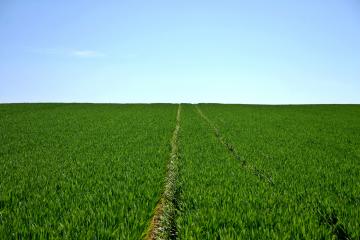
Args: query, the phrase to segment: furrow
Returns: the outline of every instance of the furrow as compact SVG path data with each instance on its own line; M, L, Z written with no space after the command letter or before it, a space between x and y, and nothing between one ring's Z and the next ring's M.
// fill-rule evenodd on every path
M176 213L178 204L176 194L177 196L177 186L179 167L178 138L180 127L180 123L181 105L179 105L177 113L176 124L171 141L171 149L170 158L167 167L167 172L166 176L164 189L161 197L156 207L155 207L153 216L150 221L149 226L145 234L145 239L149 240L158 239L175 239L177 236L177 231L176 227L175 218Z
M272 185L274 185L272 178L269 174L267 174L262 170L258 169L255 165L249 163L244 159L238 153L235 147L225 139L218 128L201 110L197 104L195 107L198 113L205 122L207 122L209 126L213 129L215 135L221 143L221 144L225 146L228 151L236 160L240 161L242 168L247 170L251 172L253 174L257 176L262 180L267 182Z

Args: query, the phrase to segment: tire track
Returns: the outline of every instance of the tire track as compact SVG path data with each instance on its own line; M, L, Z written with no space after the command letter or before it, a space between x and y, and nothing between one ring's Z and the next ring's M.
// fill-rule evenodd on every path
M178 142L178 138L180 127L181 104L179 104L177 112L176 123L175 129L171 141L171 149L170 158L167 167L167 174L165 180L165 184L163 192L161 197L156 207L155 207L152 219L150 221L149 226L145 234L144 239L148 240L159 239L176 239L177 233L175 218L178 207L177 197L178 189L177 183L178 179L179 169L179 159Z
M338 239L342 239L347 240L351 239L351 235L344 225L339 219L334 209L329 210L319 202L316 206L307 206L305 209L310 212L317 218L319 219L319 224L328 227L331 232L332 237ZM224 138L215 124L203 113L198 105L194 106L196 107L198 113L204 121L208 123L213 130L216 136L221 143L226 147L229 152L233 157L241 162L242 168L249 171L253 174L257 176L262 180L268 183L275 188L273 190L277 191L277 194L281 194L278 188L276 188L280 185L275 185L273 181L271 176L265 172L259 169L257 169L255 165L249 163L238 154L234 146L230 143ZM281 197L281 201L284 201Z
M254 165L248 162L240 156L234 146L225 139L220 132L220 131L217 127L201 110L197 104L195 107L197 111L200 116L213 130L215 134L215 135L221 143L221 144L225 146L228 151L235 159L240 161L242 168L251 172L252 174L257 176L262 180L270 184L270 185L274 185L271 175L270 175L259 169Z

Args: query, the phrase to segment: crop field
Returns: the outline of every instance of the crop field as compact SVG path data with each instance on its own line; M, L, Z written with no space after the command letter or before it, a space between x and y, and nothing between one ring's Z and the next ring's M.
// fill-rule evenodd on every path
M0 112L0 239L214 239L360 239L360 105L313 105L279 106L200 104L1 104Z

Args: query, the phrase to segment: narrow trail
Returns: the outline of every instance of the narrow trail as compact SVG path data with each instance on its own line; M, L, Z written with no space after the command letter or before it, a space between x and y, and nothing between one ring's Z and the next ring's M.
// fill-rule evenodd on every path
M165 184L163 192L161 197L156 207L155 207L153 216L149 224L149 226L145 234L145 238L143 238L147 240L160 239L175 239L177 236L177 232L175 218L178 204L176 195L178 191L177 186L179 167L178 134L179 135L180 126L181 104L179 105L177 113L175 130L174 130L171 141L171 149L170 158L167 167L167 174L165 180Z
M263 171L259 169L254 165L248 162L240 156L233 145L227 141L225 139L220 132L220 131L217 127L201 110L197 104L195 107L198 113L205 122L207 122L209 125L213 130L216 136L221 143L221 144L225 146L228 151L235 159L240 161L242 168L249 171L253 174L257 176L262 180L267 182L271 185L274 185L274 183L271 176Z

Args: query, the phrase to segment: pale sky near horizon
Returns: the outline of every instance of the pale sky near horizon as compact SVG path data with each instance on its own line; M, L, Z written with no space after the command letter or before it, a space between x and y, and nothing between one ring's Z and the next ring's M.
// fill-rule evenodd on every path
M0 0L0 103L16 102L194 102L244 103L261 104L343 103L360 103L360 0L268 0L228 1L193 0L171 1L160 0L88 1L50 1Z

